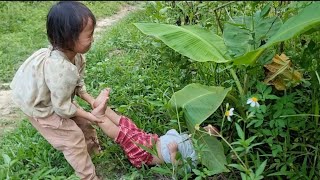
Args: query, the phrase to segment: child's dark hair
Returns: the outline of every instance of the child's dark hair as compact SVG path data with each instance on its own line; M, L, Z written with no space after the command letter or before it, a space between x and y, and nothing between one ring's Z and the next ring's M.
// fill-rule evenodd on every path
M47 31L47 35L50 42L54 49L58 49L73 50L75 45L75 41L78 39L79 35L84 28L87 23L89 18L92 20L94 27L96 25L96 21L95 17L91 11L83 4L79 2L69 1L64 1L56 4L52 6L47 16L47 25L46 23Z

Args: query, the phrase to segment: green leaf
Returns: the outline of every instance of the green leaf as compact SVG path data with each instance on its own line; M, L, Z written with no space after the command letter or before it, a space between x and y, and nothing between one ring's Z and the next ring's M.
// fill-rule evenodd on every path
M308 31L320 25L320 3L312 3L301 11L298 15L292 17L286 21L274 35L270 38L266 44L255 50L247 53L244 55L240 57L235 58L232 62L236 65L240 65L242 64L247 65L255 63L256 61L268 47L270 47L275 44L292 38L298 35Z
M231 56L237 57L253 50L254 47L257 48L260 46L262 40L268 39L270 37L279 29L283 22L277 17L270 17L264 18L260 16L260 13L256 13L253 18L249 16L242 16L233 18L233 24L229 22L225 24L224 29L223 37L228 49ZM243 26L239 26L240 23Z
M280 99L278 96L274 95L268 95L264 98L267 99Z
M32 180L36 180L44 178L46 178L46 176L55 171L55 169L51 169L48 167L43 167L42 169L38 170L37 171L37 172L32 175Z
M251 142L258 136L253 136L249 138L245 141L249 144L251 144Z
M4 160L5 164L10 165L11 159L7 154L2 154L2 156Z
M247 24L248 26L250 22L250 18L246 16L245 21L243 17L236 17L232 20L234 20L236 24L229 22L225 23L224 28L223 38L228 48L229 52L231 56L238 56L243 54L249 51L251 46L248 41L252 39L251 34L249 28L245 28ZM244 22L248 22L245 25Z
M170 169L166 169L159 167L155 167L157 166L153 167L152 166L151 170L157 173L165 175L170 175L171 174L171 170Z
M165 24L149 23L134 23L135 26L145 34L153 36L159 39L171 48L183 55L189 57L189 58L200 62L213 61L217 63L223 63L229 61L225 58L226 48L223 39L219 36L213 33L213 32L197 26L178 26Z
M197 175L201 175L202 173L200 170L196 169L192 169L193 172Z
M244 136L244 131L243 133L241 126L240 128L239 124L235 123L237 132L239 137L240 137L243 141L245 137Z
M245 150L246 149L242 147L241 147L234 148L234 151L239 152L241 152Z
M240 171L245 172L245 168L241 165L239 164L228 164L228 166L238 169Z
M227 164L225 155L224 154L224 150L222 144L218 141L216 137L212 136L209 136L209 135L205 133L198 132L195 134L195 138L198 139L198 144L199 142L203 146L200 151L201 152L196 152L200 155L201 159L201 163L206 166L212 175L224 172L229 172L229 171L226 167Z
M295 172L285 171L280 172L282 171L278 172L277 172L266 175L269 176L284 176L295 175Z
M233 64L236 65L243 65L241 64L247 65L252 64L261 56L265 49L264 49L258 48L260 49L257 49L253 51L249 52L242 56L238 57L233 60Z
M194 132L195 125L199 124L199 125L213 113L214 113L219 106L220 106L227 94L232 88L228 88L213 86L207 86L195 83L193 83L186 86L180 91L174 93L169 102L173 108L177 107L178 108L182 108L187 122L188 127L191 132Z
M263 17L267 16L270 11L271 7L271 4L270 6L271 3L266 4L264 7L263 7L261 11L260 16Z
M272 38L263 46L268 47L269 47L277 43L287 40L305 32L311 29L320 25L320 3L315 2L311 4L305 8L297 15L292 17L286 21Z
M241 175L241 179L244 180L249 180L250 178L250 177L246 175L247 174L241 172L240 175Z
M141 144L137 143L133 141L132 141L133 143L149 153L153 155L158 156L156 148L156 143L152 138L151 142L152 140L152 144L151 148L148 147Z
M265 168L267 161L266 159L258 168L255 173L256 176L258 176L262 174Z

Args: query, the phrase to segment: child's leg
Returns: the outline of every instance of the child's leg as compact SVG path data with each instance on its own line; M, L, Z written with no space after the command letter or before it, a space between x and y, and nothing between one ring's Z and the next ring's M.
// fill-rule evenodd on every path
M109 97L109 95L110 89L108 88L104 89L103 89L97 97L94 102L93 105L94 108L98 107L101 103L105 103L105 99Z
M87 146L88 151L90 155L94 153L98 154L101 150L101 147L98 140L97 134L95 129L92 125L92 122L91 122L84 118L78 117L74 117L72 118L71 118L78 126L82 131L85 137L85 139ZM83 109L75 102L73 102L77 107Z
M91 111L91 113L102 120L103 120L103 123L97 123L97 124L103 131L107 136L113 139L115 139L119 133L119 127L115 124L106 116L105 117L106 102L108 97L105 97L100 104L100 105Z
M104 120L104 122L103 123L99 123L97 124L103 131L106 135L114 140L116 139L119 133L120 128L109 119L109 118L105 116L100 118Z
M121 115L119 115L109 107L108 106L105 112L105 115L115 124L118 126L119 126L120 118L121 120Z
M109 98L109 94L110 90L111 89L107 88L101 91L101 92L96 99L94 103L94 107L95 107L91 113L97 116L97 117L99 116L106 115L114 124L118 126L121 116L120 116L116 113L109 107L106 106L106 104Z
M73 168L78 176L82 179L98 179L95 172L95 167L92 162L91 158L87 150L87 146L86 144L84 135L82 131L73 120L69 119L63 119L55 114L47 118L40 119L36 119L29 117L30 122L51 145L56 149L62 152L64 156L68 162Z
M84 135L87 146L87 147L89 154L98 153L101 151L101 147L99 143L96 131L94 127L93 127L91 122L86 119L78 117L76 118L72 118L78 126L82 131Z

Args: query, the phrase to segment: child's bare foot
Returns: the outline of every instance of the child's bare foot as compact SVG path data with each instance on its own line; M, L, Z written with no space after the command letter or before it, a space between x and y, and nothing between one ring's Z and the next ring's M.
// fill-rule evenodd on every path
M100 117L105 115L105 113L107 106L106 104L108 99L109 99L109 88L105 88L107 89L102 90L98 97L96 99L94 103L93 104L94 108L91 113L97 117Z
M102 103L103 103L105 99L109 97L110 88L107 88L103 89L95 100L93 104L93 108L99 107L98 106Z
M109 98L110 97L106 97L103 99L102 100L98 106L91 111L91 115L92 114L97 117L99 117L97 118L101 117L105 115L106 107L107 109L106 103Z

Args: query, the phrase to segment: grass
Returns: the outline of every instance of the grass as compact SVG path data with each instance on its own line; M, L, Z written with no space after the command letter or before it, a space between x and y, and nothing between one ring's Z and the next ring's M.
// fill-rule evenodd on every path
M159 43L141 33L132 23L148 21L148 15L141 11L132 14L102 34L100 39L94 42L92 49L87 54L87 75L85 80L89 92L96 96L103 87L112 87L110 104L115 110L126 115L134 120L138 126L146 131L161 135L171 128L177 128L177 120L171 119L168 113L166 104L174 91L184 86L184 81L187 71L179 69L180 63L171 57L181 57L170 49L160 44L163 48L158 49ZM76 179L74 172L61 153L52 148L31 125L28 121L24 120L14 132L5 134L0 147L0 180L7 176L13 179L26 179L32 177L36 179ZM5 59L6 69L1 68L2 81L9 81L19 64L33 51L47 44L42 22L48 9L52 2L46 2L32 14L33 20L26 18L24 23L20 26L12 26L17 31L12 31L5 37L16 44L6 47L2 44L3 49L1 59ZM97 129L99 138L104 150L102 154L93 158L98 174L107 179L131 178L156 179L167 177L155 173L148 168L138 170L132 166L122 152L121 148L103 134L101 130ZM25 3L18 2L13 8L7 4L0 6L9 14L24 7L29 11L36 6L37 2ZM88 6L93 5L92 9L102 16L106 15L102 8L109 9L101 3L87 2ZM25 32L20 32L27 27L35 29ZM89 107L80 100L82 107ZM16 21L12 14L10 22ZM34 32L43 35L34 37ZM23 14L18 13L17 19ZM110 12L116 9L109 8ZM19 49L18 54L13 53ZM15 38L20 33L19 39ZM26 39L30 40L27 44Z
M2 19L0 23L1 40L0 45L0 83L10 82L15 72L25 59L38 49L47 46L48 42L46 36L46 28L45 24L46 20L46 16L51 6L55 3L54 1L48 2L6 2L0 2L0 18ZM112 15L119 10L120 6L126 2L101 2L87 1L83 3L89 6L98 19L99 18Z
M155 43L152 39L142 34L133 24L135 22L143 22L148 21L147 16L142 10L132 14L118 23L102 35L100 40L97 40L87 55L87 61L88 65L87 69L86 82L88 90L97 95L102 88L107 87L112 87L109 104L117 111L122 114L126 115L136 122L137 126L148 132L156 133L160 135L164 133L171 128L178 128L176 121L170 117L166 104L174 91L184 85L179 82L186 75L184 71L178 68L179 63L174 61L167 56L162 56L163 52L175 54L173 51L164 47L161 52L151 43ZM97 165L98 172L102 173L103 177L118 179L120 173L125 177L130 177L134 176L146 179L154 179L154 176L160 177L159 173L154 175L150 169L140 170L133 168L122 152L119 146L114 143L109 139L98 129L99 136L105 152L99 157L94 159ZM99 169L106 169L104 171Z
M154 38L143 35L132 23L137 22L150 22L149 16L155 15L141 10L130 15L102 33L87 54L86 84L89 92L96 96L102 88L108 87L112 88L109 105L118 112L131 118L138 126L146 131L161 135L171 128L178 129L177 116L170 114L167 103L174 92L193 82L209 85L222 85L226 87L233 85L234 81L230 80L229 74L222 70L225 66L208 63L192 63ZM318 149L318 130L314 123L304 123L310 120L299 117L294 117L286 119L280 118L280 115L312 113L319 115L319 106L317 98L318 81L310 85L292 88L287 91L274 94L281 98L276 100L271 98L259 101L266 111L265 113L258 112L256 118L263 123L256 127L244 128L246 138L257 136L254 143L265 143L256 147L252 152L239 154L245 159L246 164L255 170L266 157L268 160L264 175L275 173L296 173L287 177L294 177L298 179L304 177L318 177L319 165L316 161L319 156ZM74 172L61 153L53 149L31 125L28 121L23 121L14 132L5 134L0 142L0 179L31 179L77 179ZM103 153L93 158L97 173L106 179L170 179L173 172L172 167L164 165L155 167L144 167L139 170L133 167L129 162L118 145L104 135L97 127L98 135L103 149ZM31 8L38 2L18 3L9 7L6 3L0 2L1 17L11 17L11 23L18 23L14 26L0 26L2 32L13 33L6 38L14 43L24 39L36 40L28 36L37 31L37 27L42 27L35 22L46 10L40 8L35 11L32 22L19 24L17 20L24 18L23 13L17 13L17 19L13 15L14 9ZM22 57L35 50L37 46L27 45L5 47L4 42L0 42L2 47L0 55L2 62L0 66L7 64L8 69L1 68L0 73L7 74L1 80L9 79L14 67L23 61L18 60L14 62L8 58L2 58L2 56L10 57L20 53ZM265 94L266 85L257 84L263 77L262 71L254 70L248 73L250 78L247 96L255 93ZM189 174L192 180L201 176L214 179L240 179L240 174L238 170L233 170L229 173L222 173L214 177L204 174L207 170L200 164L193 174ZM234 123L225 123L224 132L228 142L238 143L238 130L233 126L237 119L233 117ZM96 13L98 18L109 14L102 9L112 4L105 2L86 2ZM207 122L219 125L224 115L224 105L220 107L219 112L209 117ZM310 46L309 50L304 53L306 57L300 60L310 59L309 54L316 56L319 55L317 49ZM236 160L232 159L233 154L227 146L225 150L228 163L236 163ZM80 104L89 111L89 106L79 99ZM30 32L26 33L21 30L25 26L31 28ZM45 39L39 36L37 41L45 44ZM46 9L50 5L44 3L42 8ZM186 126L182 122L181 126L184 132ZM283 178L279 175L271 179L279 179ZM116 10L110 7L110 13ZM239 77L244 74L238 71ZM298 52L296 57L302 57ZM306 67L313 67L306 63ZM3 121L3 125L10 122ZM15 32L15 28L21 29ZM316 116L314 121L318 123ZM7 28L12 30L3 31ZM9 52L3 53L4 49ZM29 27L33 22L34 26ZM313 40L317 42L318 38Z

